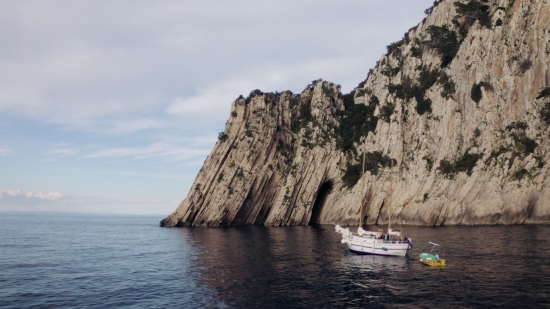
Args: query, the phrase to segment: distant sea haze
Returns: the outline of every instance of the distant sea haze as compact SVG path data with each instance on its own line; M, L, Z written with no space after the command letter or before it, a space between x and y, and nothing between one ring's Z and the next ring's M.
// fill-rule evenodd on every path
M332 225L287 227L181 228L158 228L159 217L82 215L70 214L0 213L0 308L294 308L546 308L550 306L550 226L420 227L403 227L404 233L413 236L414 247L405 258L357 255L349 252ZM439 253L448 261L444 269L431 268L420 263L417 255L428 247L428 240L440 243Z

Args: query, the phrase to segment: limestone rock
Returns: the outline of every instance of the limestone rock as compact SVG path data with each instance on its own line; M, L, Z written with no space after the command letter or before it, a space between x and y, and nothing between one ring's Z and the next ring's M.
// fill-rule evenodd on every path
M550 105L550 0L451 1L440 2L426 19L408 32L402 41L392 44L373 71L351 94L342 95L339 86L322 80L314 81L301 94L252 92L250 96L235 101L225 130L201 169L188 195L174 212L160 223L165 226L298 225L314 223L357 225L361 221L367 224L401 223L419 225L531 224L550 223L550 180L548 176ZM364 153L367 172L361 177L361 161Z

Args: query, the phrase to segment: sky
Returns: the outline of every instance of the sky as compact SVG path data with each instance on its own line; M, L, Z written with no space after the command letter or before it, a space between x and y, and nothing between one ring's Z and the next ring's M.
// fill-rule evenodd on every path
M268 92L289 90L299 94L311 81L321 78L341 85L346 94L366 78L368 72L386 51L387 45L402 38L404 33L425 18L424 10L432 4L432 0L301 0L255 1L251 0L155 1L94 0L50 1L0 0L0 211L44 211L168 215L185 198L201 166L213 147L229 116L231 101L256 89Z

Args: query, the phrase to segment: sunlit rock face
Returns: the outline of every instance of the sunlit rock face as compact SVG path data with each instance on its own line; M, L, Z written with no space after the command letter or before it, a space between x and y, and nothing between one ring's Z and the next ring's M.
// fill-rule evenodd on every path
M550 223L549 139L550 135L550 0L452 1L446 0L433 7L428 17L405 35L403 40L388 46L388 52L352 93L343 96L339 86L325 81L313 81L301 94L252 92L250 96L234 101L226 128L198 175L189 193L176 210L160 223L165 226L300 225L312 223L348 225L398 223L421 225L519 224ZM361 176L363 153L366 172Z

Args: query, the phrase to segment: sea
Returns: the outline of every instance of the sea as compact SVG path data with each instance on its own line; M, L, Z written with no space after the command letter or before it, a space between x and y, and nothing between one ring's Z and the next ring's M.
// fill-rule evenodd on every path
M412 236L414 247L406 257L391 257L360 255L349 252L332 225L285 227L268 227L256 226L221 228L161 228L157 225L163 217L48 213L0 212L0 308L550 308L550 226L515 226L401 227L404 234ZM434 251L447 260L446 268L435 268L420 264L418 254L431 248L429 241L441 244Z

